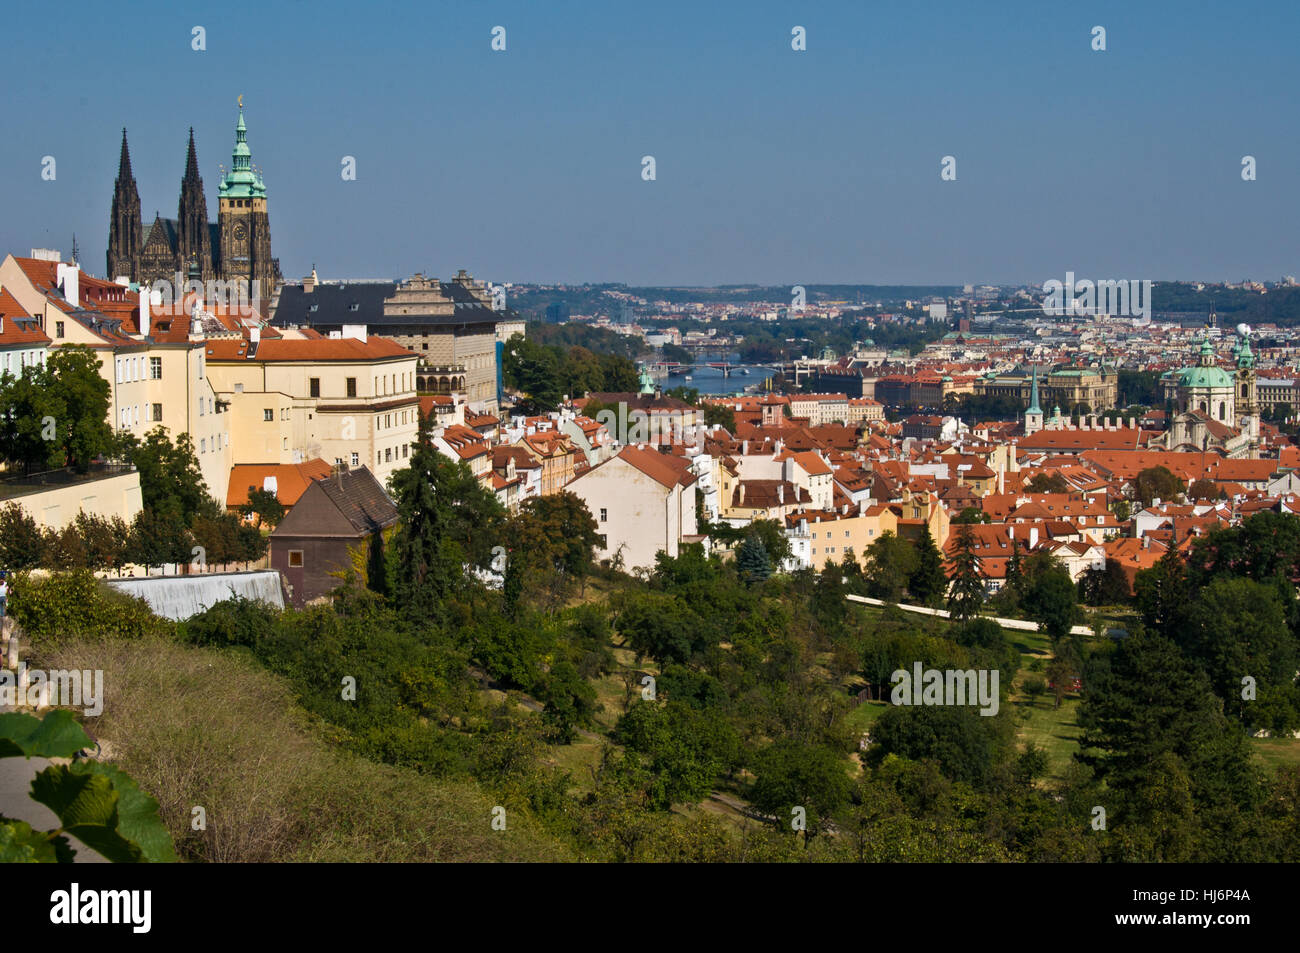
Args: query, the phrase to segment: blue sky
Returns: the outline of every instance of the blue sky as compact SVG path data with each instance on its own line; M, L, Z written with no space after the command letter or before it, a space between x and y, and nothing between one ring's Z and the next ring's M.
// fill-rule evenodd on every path
M211 214L215 218L219 162L229 165L238 94L243 94L253 157L268 185L273 246L287 278L317 267L322 277L399 277L421 270L446 277L462 266L478 276L507 281L623 281L635 284L1030 282L1065 277L1237 280L1300 273L1300 128L1298 122L1300 3L998 1L618 4L612 2L298 3L25 4L10 9L0 42L8 90L7 147L1 151L0 251L24 253L33 245L69 249L74 231L88 271L102 272L121 127L127 126L145 217L175 216L188 128L193 125ZM1258 180L1241 181L1242 156L1256 156ZM1090 50L1092 26L1107 28L1107 51ZM506 27L507 51L491 51L491 29ZM795 24L807 28L807 51L790 49ZM957 159L957 180L939 179L944 155ZM190 49L193 26L206 28L206 52ZM657 180L641 180L643 155L655 156ZM356 181L340 177L344 155L356 157ZM57 179L40 178L45 155L57 159Z

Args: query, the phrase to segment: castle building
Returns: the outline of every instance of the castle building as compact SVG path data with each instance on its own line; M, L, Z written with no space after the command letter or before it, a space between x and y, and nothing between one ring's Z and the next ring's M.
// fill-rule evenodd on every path
M105 276L111 281L123 276L137 284L149 284L160 280L175 281L177 275L194 275L202 281L257 281L259 297L270 301L281 282L279 264L272 254L266 191L260 172L253 167L241 103L230 170L224 173L219 186L217 222L208 221L208 208L191 127L177 216L174 220L156 213L152 224L146 227L141 214L141 202L132 169L125 128L112 201Z

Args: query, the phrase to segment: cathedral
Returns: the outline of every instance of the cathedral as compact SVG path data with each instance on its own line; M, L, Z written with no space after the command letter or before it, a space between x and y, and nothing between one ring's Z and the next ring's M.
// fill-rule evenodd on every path
M1160 381L1167 400L1176 408L1168 430L1150 443L1172 451L1196 452L1213 451L1230 458L1257 457L1260 441L1260 414L1257 377L1254 368L1254 356L1249 342L1250 329L1243 324L1237 328L1238 344L1232 349L1237 372L1230 373L1219 366L1208 332L1201 343L1198 364L1165 373Z
M208 222L208 209L191 127L177 218L169 219L156 214L152 224L146 225L141 214L141 203L132 170L125 128L123 132L119 169L113 196L107 255L107 279L123 277L143 285L160 280L175 281L177 273L205 281L257 280L259 297L270 299L282 282L278 260L272 257L266 191L260 172L252 166L241 102L230 171L223 171L219 187L218 221Z

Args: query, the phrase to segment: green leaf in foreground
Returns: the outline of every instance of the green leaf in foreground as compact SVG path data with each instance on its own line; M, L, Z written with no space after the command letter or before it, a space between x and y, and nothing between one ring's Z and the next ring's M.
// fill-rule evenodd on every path
M26 822L0 818L0 863L56 863L58 859L55 845L46 832L36 831Z
M113 862L137 862L143 859L141 848L123 837L118 830L118 794L108 776L94 774L74 773L63 765L52 765L36 775L32 782L32 798L50 808L59 817L63 830Z
M72 756L78 751L94 744L68 710L56 709L49 712L43 719L21 713L0 713L0 757L22 756L26 757L65 758Z
M175 862L176 858L171 838L159 814L159 804L153 797L142 791L131 777L113 765L91 760L74 763L70 768L71 774L101 776L110 780L118 798L117 802L118 832L125 838L140 848L144 860L152 863Z

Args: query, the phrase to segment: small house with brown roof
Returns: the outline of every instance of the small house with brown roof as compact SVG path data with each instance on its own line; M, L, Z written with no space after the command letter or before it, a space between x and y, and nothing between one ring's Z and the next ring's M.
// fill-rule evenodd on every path
M367 467L355 469L340 470L330 477L312 482L270 537L270 567L279 570L287 584L291 603L299 608L316 599L327 595L340 584L340 579L332 574L352 566L351 550L366 550L368 560L382 553L382 531L398 522L397 506Z

